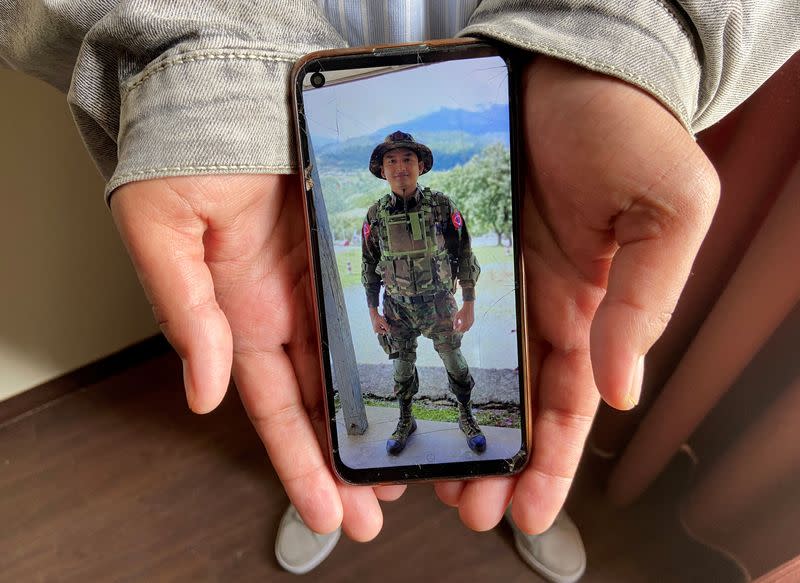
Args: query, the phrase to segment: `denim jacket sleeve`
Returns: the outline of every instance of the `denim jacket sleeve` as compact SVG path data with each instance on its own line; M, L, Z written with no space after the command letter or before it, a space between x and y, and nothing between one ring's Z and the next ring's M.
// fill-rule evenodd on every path
M346 46L349 30L344 19L336 19L337 32L314 0L185 0L0 0L0 64L36 75L66 92L79 132L107 182L106 195L126 182L170 175L236 173L287 173L295 169L288 81L291 65L299 56L315 50ZM593 0L482 0L462 34L484 36L532 51L550 55L629 81L657 97L692 133L713 124L746 98L800 47L797 0L722 0L712 3L701 0L640 0L622 3Z
M312 51L345 46L345 42L328 22L313 0L259 0L188 0L182 3L163 0L14 0L0 2L0 64L32 74L67 92L68 101L81 136L107 182L106 196L123 183L154 177L191 174L258 173L290 173L295 166L289 97L288 75L295 59Z
M603 0L483 0L461 34L489 37L528 50L556 57L596 71L620 78L643 89L658 99L693 133L712 125L733 110L800 48L800 4L795 0L639 0L628 2L611 2Z

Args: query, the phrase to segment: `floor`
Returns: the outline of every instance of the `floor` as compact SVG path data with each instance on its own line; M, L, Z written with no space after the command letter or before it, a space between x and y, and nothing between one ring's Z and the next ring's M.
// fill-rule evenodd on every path
M187 412L182 391L180 361L165 353L0 423L0 581L234 581L238 582L293 581L297 577L281 571L272 554L276 526L286 505L286 497L234 393L214 413L198 417ZM474 533L461 526L456 511L437 502L430 486L411 486L401 501L385 505L385 525L382 534L370 544L359 544L343 539L328 560L305 579L330 581L405 582L419 578L441 581L540 581L515 554L510 529L504 524L487 533ZM609 507L602 496L601 482L608 470L607 462L587 457L566 507L583 533L589 557L585 582L734 582L740 580L735 569L722 558L684 537L675 518L675 499L687 477L687 468L678 462L642 502L623 511Z
M467 461L482 459L509 459L518 453L521 447L521 434L519 429L487 426L481 426L487 440L487 449L480 454L471 451L467 445L465 437L456 423L436 421L417 420L417 430L410 436L406 447L400 455L392 456L386 453L386 441L398 425L399 407L366 406L366 411L369 424L366 432L359 436L347 436L346 429L341 410L337 416L337 425L340 438L340 454L344 463L353 468L367 468Z

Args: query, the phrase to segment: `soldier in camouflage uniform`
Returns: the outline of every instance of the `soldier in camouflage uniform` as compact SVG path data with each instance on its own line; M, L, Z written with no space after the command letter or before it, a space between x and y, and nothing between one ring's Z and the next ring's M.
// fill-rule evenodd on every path
M362 273L372 324L381 344L394 364L394 392L400 403L400 417L396 430L387 442L387 452L396 455L403 450L409 437L416 429L416 422L412 414L412 398L419 390L416 360L417 338L421 335L431 339L447 371L450 389L458 401L460 429L465 433L470 450L484 452L486 440L471 412L471 397L474 381L460 348L462 335L473 325L475 289L480 269L471 249L470 238L462 215L446 195L417 186L417 177L430 170L433 163L432 151L405 132L396 131L374 149L370 161L370 171L377 177L387 180L392 190L370 207L363 225ZM459 311L454 296L456 280L461 285L463 306ZM384 287L383 317L377 312L380 287Z

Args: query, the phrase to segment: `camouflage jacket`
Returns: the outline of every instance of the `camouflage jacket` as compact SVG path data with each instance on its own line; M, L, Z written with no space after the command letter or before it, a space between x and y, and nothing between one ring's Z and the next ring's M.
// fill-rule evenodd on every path
M392 297L428 295L443 291L454 292L456 280L462 289L463 301L474 301L475 286L481 270L471 248L471 242L465 219L449 198L442 193L418 187L413 197L405 200L393 194L386 194L369 208L362 228L362 282L365 287L367 302L370 307L377 307L380 289L383 285Z

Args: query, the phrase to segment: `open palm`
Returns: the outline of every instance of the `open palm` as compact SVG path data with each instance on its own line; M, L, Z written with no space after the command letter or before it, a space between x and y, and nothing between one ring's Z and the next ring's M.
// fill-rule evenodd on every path
M127 184L115 192L111 204L113 214L161 328L184 362L184 379L190 408L204 414L217 406L226 392L231 372L250 419L261 438L289 496L309 526L320 532L332 531L341 523L351 539L367 540L378 534L383 520L377 498L393 499L403 491L401 487L357 488L335 482L319 444L324 442L325 425L315 328L310 309L310 289L302 199L296 176L237 175L165 178Z
M567 495L601 395L613 408L628 409L636 405L641 388L645 354L662 333L669 320L716 207L719 188L714 168L687 132L668 110L646 93L623 82L550 59L539 58L525 70L523 81L526 191L522 215L522 241L528 290L529 321L534 337L533 449L531 463L519 477L439 484L437 491L444 502L459 507L463 521L479 531L496 525L512 496L514 521L526 532L541 532L550 525Z

